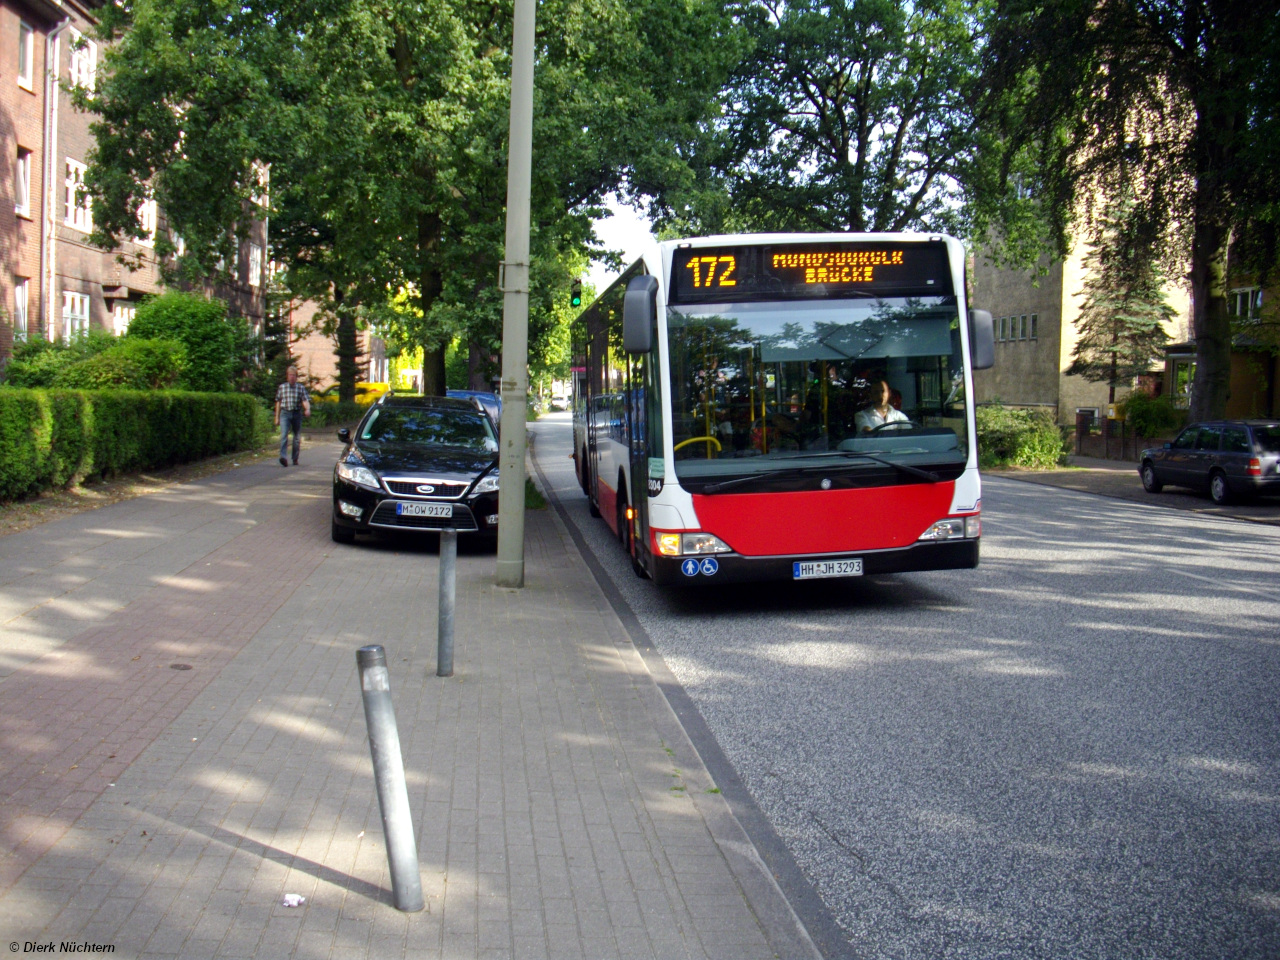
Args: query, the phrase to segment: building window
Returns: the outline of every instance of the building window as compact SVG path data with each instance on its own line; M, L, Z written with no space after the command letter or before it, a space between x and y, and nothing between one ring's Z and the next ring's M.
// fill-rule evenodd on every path
M1190 405L1195 366L1195 361L1191 359L1175 359L1172 365L1172 402L1175 407L1181 409L1188 409Z
M1263 290L1257 287L1233 289L1228 297L1232 315L1238 319L1245 319L1254 320L1258 319L1262 302Z
M1031 340L1037 340L1038 314L1030 314L1030 321L1029 336Z
M88 294L64 292L62 300L63 325L64 337L68 342L87 333L89 326L90 299Z
M87 39L74 28L70 28L70 45L71 49L69 79L72 86L81 86L89 90L95 89L97 46L93 41Z
M65 181L66 193L65 213L64 220L65 224L86 233L91 232L93 227L91 201L83 189L83 181L86 165L67 157L66 164L66 177Z
M1028 315L1021 315L1019 319L1018 326L1019 332L1018 337L1020 340L1024 340L1028 339Z
M27 340L28 330L28 278L15 277L14 318L14 340Z
M15 173L15 212L24 217L30 217L31 182L30 178L31 162L31 151L20 147L17 150Z
M144 246L153 247L155 242L157 214L157 202L153 199L144 202L139 208L138 217L142 232L141 236L135 238L135 242Z
M1002 342L1006 340L1007 328L1007 318L1001 316L997 323L997 339Z
M35 33L33 28L24 22L19 22L18 64L17 83L28 91L33 90L34 56L35 51L34 44Z
M255 288L261 286L262 270L262 246L251 242L248 247L249 261L249 274L248 281L251 286Z
M115 300L113 307L112 314L114 333L119 336L126 333L131 322L136 315L137 304L126 300Z

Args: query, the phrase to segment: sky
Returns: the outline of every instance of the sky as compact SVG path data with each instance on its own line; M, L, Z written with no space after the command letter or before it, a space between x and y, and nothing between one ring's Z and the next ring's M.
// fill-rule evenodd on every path
M652 236L648 222L641 214L622 204L614 197L607 203L614 216L595 222L595 232L607 248L624 251L623 264L628 266L635 261L648 243L652 242ZM611 270L601 263L594 262L585 279L594 286L597 296L619 275L620 271Z

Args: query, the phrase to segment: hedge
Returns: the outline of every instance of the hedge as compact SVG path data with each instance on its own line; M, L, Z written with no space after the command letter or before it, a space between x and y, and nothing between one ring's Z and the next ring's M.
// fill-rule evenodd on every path
M101 390L39 390L0 388L0 502L66 486L72 481L181 463L250 447L256 442L260 415L257 400L247 395L165 391Z
M976 411L978 437L979 465L984 468L1016 466L1038 469L1050 469L1065 462L1068 448L1061 430L1049 415L1043 412L992 405L980 405Z

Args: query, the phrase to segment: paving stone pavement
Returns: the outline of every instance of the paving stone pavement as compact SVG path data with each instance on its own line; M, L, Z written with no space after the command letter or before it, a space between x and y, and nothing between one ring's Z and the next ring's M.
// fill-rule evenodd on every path
M117 957L745 958L818 956L814 946L739 825L553 511L532 511L526 521L526 587L518 591L493 586L494 556L462 545L457 578L455 677L435 678L436 557L433 537L335 545L328 540L329 469L337 447L325 443L306 450L300 470L260 464L0 538L0 944L109 943ZM428 907L415 915L394 910L355 666L355 649L374 641L386 647ZM286 892L307 897L301 908L282 906Z

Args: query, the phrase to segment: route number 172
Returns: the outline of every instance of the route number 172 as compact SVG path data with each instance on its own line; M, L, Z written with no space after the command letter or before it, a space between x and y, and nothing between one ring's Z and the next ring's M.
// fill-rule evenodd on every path
M693 270L694 288L736 286L736 280L732 276L736 266L736 258L730 254L720 256L707 256L691 258L685 266Z

